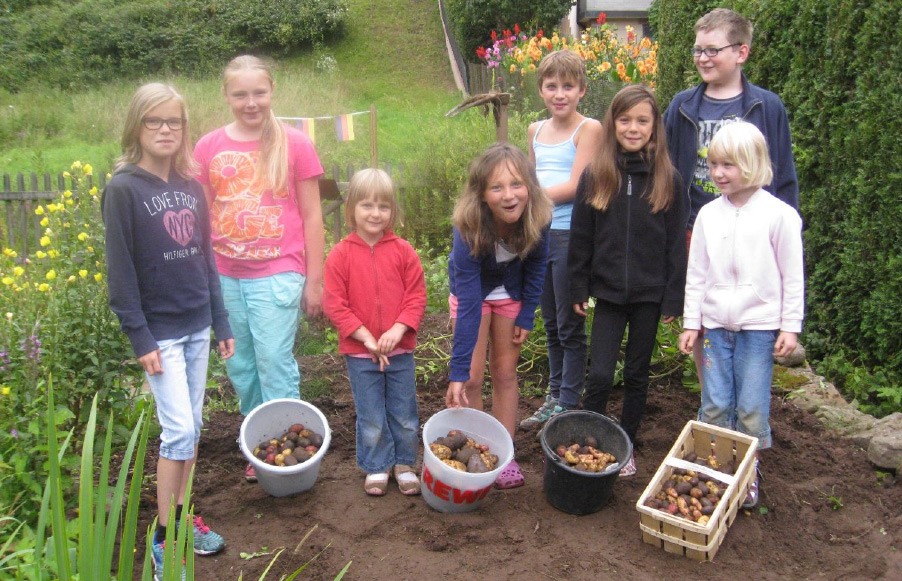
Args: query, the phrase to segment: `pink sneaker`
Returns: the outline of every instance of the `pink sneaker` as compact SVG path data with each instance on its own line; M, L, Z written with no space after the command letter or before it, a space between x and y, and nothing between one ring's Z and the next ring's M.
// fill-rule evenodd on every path
M246 481L252 483L256 483L257 481L255 470L252 464L248 463L244 471L244 477Z

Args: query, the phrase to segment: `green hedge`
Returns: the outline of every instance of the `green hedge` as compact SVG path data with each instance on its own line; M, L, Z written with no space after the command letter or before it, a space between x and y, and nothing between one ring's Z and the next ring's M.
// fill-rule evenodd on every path
M895 1L849 2L845 0L743 0L718 3L743 13L755 23L755 38L747 72L750 80L779 93L790 117L801 190L801 208L805 223L807 302L805 343L810 355L866 410L881 414L902 409L902 182L902 97L899 90L902 79L902 13ZM692 63L686 50L692 43L694 21L717 3L692 0L657 0L656 21L660 49L659 90L663 102L692 82Z
M63 2L21 2L0 17L0 29L3 33L0 43L0 86L12 91L20 90L33 80L46 81L58 87L72 87L88 81L104 80L119 76L135 77L176 72L196 74L218 71L229 58L246 51L285 54L295 48L323 41L341 34L347 12L346 0L182 0L85 0L71 4Z

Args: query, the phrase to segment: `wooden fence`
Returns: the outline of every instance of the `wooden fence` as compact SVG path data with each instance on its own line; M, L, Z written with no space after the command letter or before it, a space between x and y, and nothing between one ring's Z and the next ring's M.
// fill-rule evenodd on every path
M39 205L58 199L65 191L73 188L72 180L61 173L54 176L48 173L39 176L35 173L26 175L20 173L13 176L4 173L0 193L0 246L11 248L24 257L38 249L43 230L40 224L41 216L35 214L34 210ZM343 235L344 213L342 209L348 182L358 168L348 164L342 171L336 163L319 182L323 207L323 214L326 231L331 231L333 242L338 242ZM379 165L398 183L403 172L403 165L394 165L387 162ZM101 191L106 184L106 172L96 172L96 176L87 176L88 189L95 185ZM398 187L399 203L404 206L404 190Z

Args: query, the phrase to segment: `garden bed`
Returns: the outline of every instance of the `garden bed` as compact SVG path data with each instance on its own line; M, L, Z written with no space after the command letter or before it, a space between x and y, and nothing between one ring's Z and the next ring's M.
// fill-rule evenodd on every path
M772 401L774 448L762 454L763 483L760 508L750 511L740 510L713 562L699 563L667 553L642 541L635 504L687 421L695 416L699 398L673 380L656 382L650 389L648 412L639 434L637 476L616 485L611 503L596 514L579 517L557 511L548 504L542 492L542 450L534 432L517 432L515 453L527 479L524 488L491 492L477 512L462 514L439 514L419 497L402 497L393 483L386 497L373 498L363 495L363 476L355 466L354 407L341 356L322 355L301 359L303 376L332 382L330 394L313 401L328 416L333 441L313 490L293 497L273 498L241 478L245 461L235 442L242 417L238 413L212 412L202 437L194 487L197 510L229 545L220 555L196 558L196 579L258 579L279 548L286 548L266 578L277 579L319 554L298 579L333 579L349 561L353 561L344 579L387 579L417 581L433 578L458 579L593 579L611 577L638 580L685 579L697 574L709 579L890 579L902 569L902 486L874 471L864 452L845 440L828 436L814 417L776 396ZM447 376L440 373L418 389L421 422L443 408ZM423 338L447 333L447 316L428 316ZM154 515L152 502L143 502L140 526L146 527ZM540 401L521 398L520 417L532 412ZM611 413L619 413L621 392L616 392ZM155 458L148 458L151 474Z

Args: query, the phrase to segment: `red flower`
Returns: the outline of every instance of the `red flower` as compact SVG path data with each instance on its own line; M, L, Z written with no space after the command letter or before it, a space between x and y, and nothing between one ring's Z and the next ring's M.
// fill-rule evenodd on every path
M502 34L506 37L510 37L512 34L512 33L509 29L505 29Z
M491 33L491 38L493 42L497 40L497 32L494 30L492 30Z
M602 25L606 23L606 13L603 12L598 16L597 21L599 25Z
M542 29L541 29L537 32L536 37L540 39L543 38L544 34Z
M479 58L484 59L486 56L486 49L481 46L477 48L476 53Z
M520 28L518 24L515 24L514 27L514 32L515 34L519 34L520 32Z
M630 43L634 42L635 38L634 32L630 31L628 33L628 42Z

